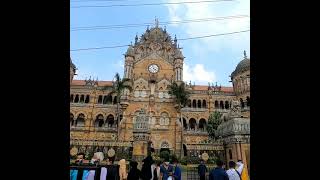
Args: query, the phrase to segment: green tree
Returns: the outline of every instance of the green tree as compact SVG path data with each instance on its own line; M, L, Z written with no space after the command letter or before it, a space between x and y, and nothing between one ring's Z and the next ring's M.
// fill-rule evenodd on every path
M108 95L116 95L117 110L116 111L117 125L118 129L117 140L119 140L120 126L119 128L120 120L120 109L119 111L120 103L120 99L123 94L124 90L127 89L130 91L132 91L132 87L129 85L130 81L130 79L126 78L121 79L119 73L116 73L114 79L112 90Z
M182 158L183 150L183 122L182 113L181 109L186 106L188 100L190 95L190 92L184 87L186 87L184 82L178 82L180 83L173 82L169 87L169 94L174 96L174 99L176 103L176 107L178 111L179 112L180 112L181 130L181 146L180 159Z
M216 131L219 125L221 124L222 120L222 114L220 112L216 111L212 113L211 113L208 120L207 130L210 138L215 139L216 139Z

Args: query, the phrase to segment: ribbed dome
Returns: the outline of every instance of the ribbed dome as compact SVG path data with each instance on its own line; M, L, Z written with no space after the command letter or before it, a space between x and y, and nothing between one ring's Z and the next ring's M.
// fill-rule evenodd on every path
M244 53L244 59L237 64L239 65L237 65L235 70L232 72L231 77L233 77L238 74L245 71L250 70L250 60L251 59L247 58L245 51Z
M135 54L134 49L132 46L128 46L130 47L128 48L126 54L125 52L125 56L134 56L134 52Z

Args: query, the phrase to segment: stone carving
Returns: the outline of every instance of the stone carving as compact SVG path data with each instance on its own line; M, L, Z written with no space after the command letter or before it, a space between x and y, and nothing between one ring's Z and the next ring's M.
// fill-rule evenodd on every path
M235 100L233 100L231 104L230 118L231 117L240 117L241 115L241 111L240 102Z

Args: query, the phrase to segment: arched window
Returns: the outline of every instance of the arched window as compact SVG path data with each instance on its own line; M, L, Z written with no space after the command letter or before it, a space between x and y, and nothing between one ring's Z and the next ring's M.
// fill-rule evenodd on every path
M224 102L222 101L220 101L220 108L223 109L224 109Z
M198 100L198 108L201 108L201 100Z
M232 152L230 148L229 150L229 159L233 159L232 156Z
M79 101L79 95L78 94L75 96L74 103L78 103Z
M106 96L106 104L112 104L112 97L113 96L110 95Z
M84 95L81 95L80 98L80 103L83 103L84 101Z
M193 102L192 107L195 108L196 108L196 100L193 100Z
M199 129L200 129L204 131L206 127L206 120L202 118L201 120L200 118L199 125Z
M103 127L104 123L104 118L102 114L98 114L100 115L97 115L95 122L95 127Z
M117 96L115 96L113 102L113 104L117 104Z
M90 97L91 96L87 95L86 94L85 103L89 103Z
M229 109L229 102L227 101L225 101L225 109Z
M161 148L169 148L169 143L165 141L161 143Z
M196 124L196 120L193 118L192 117L189 121L189 123L190 129L195 130Z
M70 96L70 102L72 103L74 100L74 95L72 93Z
M184 157L185 156L187 156L187 148L185 144L183 144Z
M219 107L219 103L216 99L215 104L215 109L218 109Z
M203 100L202 107L205 108L207 107L206 100Z
M169 120L169 116L168 113L164 112L162 112L160 116L161 116L160 119L160 125L169 125L170 124Z
M108 127L113 127L115 122L114 117L114 116L110 114L110 115L107 116L106 123L105 125Z
M74 126L75 123L74 116L71 112L70 114L70 126Z
M250 106L250 97L248 96L246 97L247 105L249 108Z
M102 104L102 95L99 95L98 100L98 104Z
M191 107L191 101L192 100L188 99L187 104L188 107Z
M244 102L242 98L240 98L241 108L244 108Z
M82 114L79 114L75 123L75 126L79 127L83 127L85 124L85 118L84 114L80 113Z
M183 126L186 131L187 128L187 123L185 118L183 118Z

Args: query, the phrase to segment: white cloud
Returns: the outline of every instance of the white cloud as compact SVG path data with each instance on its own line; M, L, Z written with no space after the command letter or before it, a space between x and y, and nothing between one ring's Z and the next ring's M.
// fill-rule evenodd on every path
M193 67L189 67L185 62L183 72L183 80L189 82L189 81L194 82L197 84L206 84L209 82L214 82L216 79L215 73L213 71L209 71L205 69L203 64L197 64Z
M167 5L170 21L174 21L177 19L184 20L195 19L210 18L227 16L244 15L250 15L250 0L242 0L240 1L208 3L183 4L175 5ZM250 18L246 17L247 18L238 18L226 20L220 20L201 22L196 22L183 24L179 24L180 29L186 33L188 37L203 36L207 35L225 33L245 30L250 29ZM217 52L223 49L227 48L231 50L235 50L238 52L240 48L241 51L249 46L250 36L250 32L244 32L231 35L227 35L223 36L206 38L188 41L189 44L195 44L192 46L198 46L203 48L207 51L213 51ZM167 2L179 2L184 0L167 0ZM198 0L191 0L196 1Z

